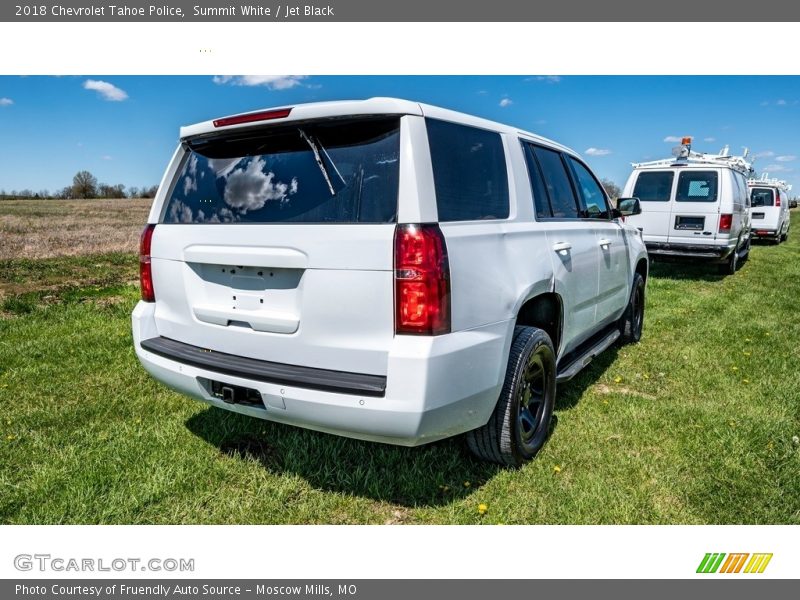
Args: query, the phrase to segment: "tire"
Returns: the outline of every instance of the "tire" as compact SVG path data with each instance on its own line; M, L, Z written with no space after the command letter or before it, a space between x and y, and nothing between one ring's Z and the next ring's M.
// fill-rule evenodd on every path
M504 384L499 399L489 420L485 425L466 434L467 443L471 452L480 459L510 467L520 467L535 456L545 443L549 435L555 401L556 387L556 372L555 353L551 339L545 331L532 327L517 326L515 330L509 357Z
M624 345L627 344L637 343L641 340L644 317L645 285L644 279L640 273L635 273L631 293L628 304L619 322L620 336L620 343Z
M719 273L723 275L731 275L735 274L738 269L739 265L739 257L738 246L737 246L726 261L719 265Z

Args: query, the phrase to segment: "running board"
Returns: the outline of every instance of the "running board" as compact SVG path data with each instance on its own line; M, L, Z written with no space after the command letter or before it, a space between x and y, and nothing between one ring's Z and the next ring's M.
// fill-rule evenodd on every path
M566 368L558 373L556 379L559 384L570 380L574 377L596 357L616 342L620 335L620 331L615 327L614 329L570 363Z

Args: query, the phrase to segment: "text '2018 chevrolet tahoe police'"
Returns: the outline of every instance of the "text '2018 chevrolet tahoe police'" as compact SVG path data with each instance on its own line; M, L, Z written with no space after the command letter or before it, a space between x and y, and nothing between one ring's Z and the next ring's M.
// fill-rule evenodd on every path
M643 213L630 219L630 223L640 229L651 257L670 257L708 260L719 265L720 272L734 274L740 263L748 257L750 249L750 234L749 199L746 179L754 172L746 156L730 156L727 146L718 154L697 153L691 150L691 138L687 137L673 151L674 158L635 164L622 195L639 198Z
M139 360L154 377L179 391L213 405L252 416L367 440L412 446L467 432L470 448L483 459L516 466L533 456L546 440L553 411L556 381L568 379L617 339L636 342L641 335L648 261L639 232L623 223L623 213L637 213L637 201L612 210L601 185L577 155L563 146L506 126L456 112L402 100L379 99L301 105L233 116L182 128L180 144L165 175L142 236L140 254L142 299L133 312L134 343Z

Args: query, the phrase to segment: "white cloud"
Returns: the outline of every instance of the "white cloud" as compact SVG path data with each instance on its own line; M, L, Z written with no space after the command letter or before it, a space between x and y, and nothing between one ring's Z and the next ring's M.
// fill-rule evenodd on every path
M536 79L538 81L544 81L548 83L558 83L562 80L561 76L557 75L548 75L544 76L537 76Z
M770 103L767 101L762 101L760 104L760 106L764 107L769 105Z
M266 173L263 170L266 164L263 158L259 157L250 161L245 168L241 168L231 171L227 177L224 194L224 199L227 204L243 213L248 211L261 209L268 201L285 201L289 195L296 193L298 188L298 183L295 177L289 184L274 180L276 175L272 172Z
M0 97L0 107L5 107L14 104L13 100L9 98L5 97Z
M227 84L237 86L261 86L266 87L271 90L284 90L293 88L301 85L303 80L307 79L307 76L295 75L257 75L229 76L213 76L213 82L220 85Z
M188 166L188 174L184 177L183 190L184 197L188 197L192 191L197 191L198 188L196 179L198 162L196 154L192 154Z
M791 162L797 159L797 156L793 155L783 155L775 157L775 160L781 162Z
M680 136L666 136L663 140L664 142L675 143L681 143L682 141L682 137Z
M776 103L776 105L780 106L784 106L787 105L787 101L784 99L779 99Z
M754 154L754 158L763 158L770 157L774 156L775 153L772 151L764 151Z
M704 138L704 141L709 143L717 141L716 140L716 138L712 137L708 137Z
M772 173L785 172L789 172L793 171L793 169L781 164L771 164L766 166L761 169L763 172Z
M585 150L585 154L591 156L606 156L612 153L610 149L608 149L591 147Z
M106 81L87 79L83 85L84 89L96 91L106 100L111 101L123 101L128 98L128 94L123 90Z
M500 108L501 107L506 107L512 104L513 103L511 99L507 98L503 98L499 103Z
M101 157L103 161L104 160L108 161L113 160L113 157L110 155L104 155Z

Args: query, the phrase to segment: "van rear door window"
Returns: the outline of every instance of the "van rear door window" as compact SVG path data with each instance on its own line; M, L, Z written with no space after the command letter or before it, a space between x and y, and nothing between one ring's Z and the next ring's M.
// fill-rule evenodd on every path
M671 196L674 177L674 171L644 171L639 173L632 195L638 198L643 202L668 202Z
M753 188L751 192L752 207L773 206L774 204L774 197L773 190L769 188Z
M714 171L684 171L679 174L676 196L676 202L716 202L717 198L718 180L718 174Z

